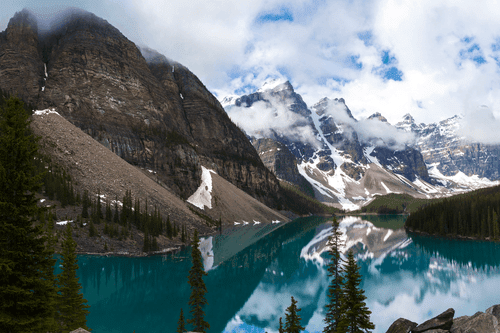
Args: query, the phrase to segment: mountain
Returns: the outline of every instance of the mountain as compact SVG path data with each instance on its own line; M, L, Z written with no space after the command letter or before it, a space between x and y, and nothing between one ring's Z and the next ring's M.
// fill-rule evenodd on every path
M459 133L464 120L462 116L458 115L441 121L437 123L425 124L416 124L412 116L407 113L402 121L396 124L397 128L415 134L417 138L415 147L420 150L431 176L445 186L449 187L453 185L459 188L470 189L477 189L482 187L495 185L500 178L500 145L489 145L470 141Z
M280 194L278 179L263 165L258 154L245 135L229 118L220 104L195 75L184 66L149 49L140 49L106 21L90 13L79 10L72 10L54 23L49 32L38 32L37 23L30 11L22 10L11 19L6 30L0 34L0 89L16 94L40 109L55 108L59 114L126 161L133 165L155 171L159 181L185 200L196 191L201 181L202 166L215 170L217 174L259 200L273 207L278 205Z
M295 92L289 81L272 81L266 83L254 93L237 97L233 96L224 99L225 109L234 121L241 124L260 153L267 167L273 171L277 177L300 185L292 165L296 164L299 173L312 185L315 197L325 203L346 209L355 209L372 199L374 195L389 193L406 193L419 197L426 197L430 195L444 195L449 192L447 189L434 187L420 151L406 144L402 144L392 137L381 138L373 128L377 128L383 133L389 130L408 139L409 136L390 125L382 115L374 115L367 120L357 121L342 98L336 99L323 98L310 108L305 103L300 95ZM283 149L276 144L272 147L271 142L277 142L286 147L295 156L296 162L288 162L289 176L278 169L273 161L282 161Z

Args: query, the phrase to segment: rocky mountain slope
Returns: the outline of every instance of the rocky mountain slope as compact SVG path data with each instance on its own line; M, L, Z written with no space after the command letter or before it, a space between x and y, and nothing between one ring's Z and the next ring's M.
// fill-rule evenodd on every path
M130 164L155 171L159 180L183 198L188 198L198 187L201 181L202 165L212 168L222 177L268 205L275 207L280 197L278 180L262 163L256 151L245 136L229 118L219 103L194 74L185 67L150 50L141 50L106 21L84 11L68 12L66 16L56 22L48 33L42 34L38 32L36 21L28 11L24 10L11 19L7 29L0 34L0 89L14 93L41 109L54 108L65 118Z
M382 138L364 133L363 126L384 126L396 131L381 115L375 115L362 124L355 119L343 99L334 99L324 98L309 109L289 82L271 81L254 93L238 97L225 98L222 103L234 121L240 123L247 134L256 138L252 141L268 167L281 179L285 179L298 185L299 179L295 175L294 162L289 162L287 175L277 169L272 160L282 160L276 154L285 155L283 145L295 156L298 172L313 186L315 197L324 202L347 209L356 209L378 194L395 193L407 193L414 196L427 197L430 193L441 194L448 193L446 189L441 188L435 189L422 156L418 150L389 138ZM277 142L281 144L280 149L269 148L268 142ZM254 120L258 117L265 119L264 124Z
M414 133L417 137L415 148L419 149L429 169L430 175L444 185L449 187L453 183L462 188L473 189L494 185L496 181L500 180L500 145L489 145L470 141L460 134L459 130L462 125L463 117L459 115L444 120L437 123L427 124L417 124L410 114L406 114L401 121L394 126L408 132Z
M216 174L210 176L210 191L205 191L207 179L190 198L187 203L179 197L157 177L157 173L150 169L142 169L128 163L72 124L53 110L49 109L35 112L32 118L32 129L36 136L40 136L40 150L43 155L51 157L51 161L72 176L72 182L81 194L86 190L90 193L99 194L104 206L109 202L114 210L114 204L123 205L122 199L129 190L133 199L141 199L143 207L146 201L152 213L157 206L165 220L168 215L170 222L185 226L190 235L196 229L203 234L210 234L216 232L218 227L214 221L222 220L222 229L244 227L247 223L253 224L272 225L273 221L288 222L287 218L274 211ZM88 226L84 226L76 239L79 252L103 253L105 242L117 252L132 254L142 253L143 234L134 230L132 238L123 241L104 235L95 239L87 238ZM174 237L173 241L162 235L157 238L161 250L181 246L180 239ZM77 215L81 213L81 209L69 208L58 212L59 220L71 220L76 221ZM204 201L210 208L199 205L199 200L190 199L201 191L205 192ZM40 204L53 206L54 202L44 201ZM96 227L102 232L102 225ZM56 224L56 229L64 228ZM213 220L207 221L206 215Z

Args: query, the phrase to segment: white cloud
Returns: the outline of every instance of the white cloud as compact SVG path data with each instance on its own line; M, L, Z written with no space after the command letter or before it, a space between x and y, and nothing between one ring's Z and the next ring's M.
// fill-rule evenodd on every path
M410 145L414 143L415 137L413 133L409 132L405 132L394 127L387 123L379 121L378 119L368 119L364 118L356 121L348 116L344 104L333 101L329 101L325 114L331 115L336 122L340 122L349 126L344 126L343 129L348 134L353 130L357 133L360 141L364 143L370 143L379 146L385 146L389 148L401 150L405 148L405 145Z
M116 26L136 43L146 45L187 66L220 98L233 93L248 93L259 87L267 77L286 76L310 106L323 97L343 97L357 119L379 111L393 124L409 111L418 122L434 122L459 113L474 113L480 105L487 105L496 119L500 119L500 86L499 67L496 59L500 59L500 8L495 0L486 0L478 2L463 0L377 0L368 2L360 0L319 1L293 0L214 1L114 0L59 0L55 6L76 6L94 12ZM13 13L13 8L19 10L24 6L41 7L34 1L15 2L7 0L0 18L0 26L4 26ZM394 65L402 74L402 81L384 80L380 74ZM293 20L267 21L258 19L263 14L281 14L285 10ZM393 63L383 64L382 57L385 50L394 58ZM359 33L372 36L364 40L358 38ZM482 65L476 62L479 56L485 61Z
M268 93L264 92L262 97L266 100L254 102L249 108L245 105L238 107L233 105L225 109L232 121L242 128L247 134L258 138L263 137L272 137L274 133L285 136L292 140L306 142L316 147L319 147L319 142L316 138L312 127L310 121L303 116L291 111L286 107L293 101L285 101Z

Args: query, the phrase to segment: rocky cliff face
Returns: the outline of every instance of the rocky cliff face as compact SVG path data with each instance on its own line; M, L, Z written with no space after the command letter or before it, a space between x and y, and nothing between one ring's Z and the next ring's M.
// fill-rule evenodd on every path
M245 136L230 120L219 103L194 74L185 67L150 50L144 50L148 60L143 55L140 49L106 21L86 12L73 12L54 26L48 34L38 38L36 27L28 12L23 11L12 19L6 31L1 34L0 79L0 88L12 91L26 97L40 108L55 107L60 114L131 164L155 170L162 181L185 199L199 187L202 165L215 169L218 174L269 205L277 205L279 185L273 174L262 164L257 153ZM22 59L22 66L15 62L16 57Z
M469 177L475 176L484 177L490 180L496 180L500 179L500 145L489 145L467 141L465 137L461 137L458 133L461 125L462 116L455 116L437 123L427 124L416 124L412 116L408 114L395 126L406 131L410 131L416 134L418 138L416 148L420 150L424 158L425 163L434 168L434 174L449 177L455 176L460 172Z
M9 22L7 29L0 33L0 88L8 92L15 93L21 98L33 104L37 102L39 93L43 83L44 68L38 47L38 28L36 20L28 11L25 10L16 14Z
M289 182L298 186L305 193L314 196L314 192L311 185L300 173L297 167L297 161L295 157L285 145L277 141L266 138L262 138L260 139L253 139L252 142L265 166L275 174L277 178Z

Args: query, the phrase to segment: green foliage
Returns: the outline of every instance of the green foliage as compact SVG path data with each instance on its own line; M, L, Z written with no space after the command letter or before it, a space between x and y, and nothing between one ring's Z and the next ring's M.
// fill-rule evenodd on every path
M86 317L89 312L87 302L80 291L81 287L76 274L78 267L76 255L76 243L72 237L71 225L68 222L65 232L65 239L62 244L62 250L61 254L62 260L62 271L57 277L59 287L58 289L59 295L57 304L58 312L58 323L60 323L62 332L70 332L80 327L89 330L86 324Z
M328 333L335 333L338 329L338 324L341 320L343 316L341 309L341 304L344 282L342 266L344 261L341 257L340 249L344 244L341 239L342 233L339 229L339 224L334 217L332 222L333 234L329 237L327 245L330 249L329 250L331 261L328 266L329 275L332 279L328 288L327 296L329 301L326 305L326 313L324 321L326 325L323 332Z
M486 238L497 241L500 240L500 223L499 219L500 207L500 186L496 186L467 193L438 201L435 201L411 214L406 221L406 227L412 230L426 232L432 234L469 237Z
M151 235L148 230L147 227L144 232L143 251L144 252L158 251L158 246L156 237Z
M177 331L175 332L180 333L185 333L186 331L185 325L185 321L183 313L183 309L181 308L180 314L178 322Z
M90 221L89 228L89 237L93 237L97 236L98 233L93 222L94 221Z
M54 251L49 238L43 231L41 225L34 225L33 217L38 216L39 209L34 195L41 187L41 175L35 175L34 159L37 155L37 140L29 129L29 114L25 111L23 102L16 98L11 98L5 101L1 93L2 97L0 111L0 273L0 332L45 332L54 330L55 300L56 291L54 285L53 267L55 263L53 256Z
M285 333L283 326L282 317L280 317L279 320L279 331L277 332L281 333Z
M284 330L287 333L299 333L300 331L305 329L305 328L301 326L300 322L301 320L301 316L297 313L301 311L301 309L297 307L297 302L292 295L291 300L291 304L286 310L285 316L286 318Z
M191 293L189 301L190 313L192 318L187 321L193 325L193 331L205 333L211 326L203 319L205 314L203 309L208 303L205 296L207 290L203 278L208 274L204 271L202 257L199 247L199 242L198 231L195 230L191 246L192 267L189 272L188 278L188 282L191 288Z
M370 322L370 317L371 312L365 304L366 297L363 290L359 288L361 281L361 276L353 253L351 250L348 252L347 263L344 269L345 273L345 282L341 302L341 307L342 317L339 323L337 332L347 332L351 333L364 332L370 332L367 330L375 328L374 324Z

